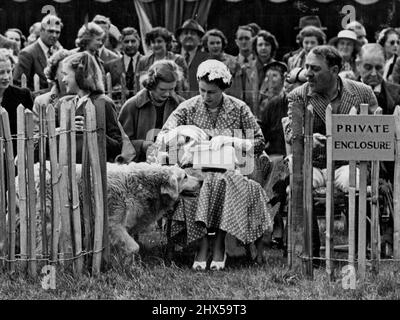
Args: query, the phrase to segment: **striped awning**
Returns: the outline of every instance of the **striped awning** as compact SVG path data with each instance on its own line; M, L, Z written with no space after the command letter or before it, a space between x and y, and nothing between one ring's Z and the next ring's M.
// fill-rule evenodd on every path
M373 4L379 1L380 0L352 0L360 4L366 5ZM329 3L334 1L336 0L313 0L320 3ZM283 3L288 1L290 0L269 0L270 2L277 3ZM72 1L73 0L52 0L55 2L60 3L64 3ZM95 1L105 3L113 1L114 0L92 0ZM244 0L226 0L224 1L231 2L235 2L246 1ZM157 0L141 0L139 1L146 2L152 2ZM13 1L20 2L26 2L30 0L15 0ZM197 1L199 0L185 0L183 1L192 2Z

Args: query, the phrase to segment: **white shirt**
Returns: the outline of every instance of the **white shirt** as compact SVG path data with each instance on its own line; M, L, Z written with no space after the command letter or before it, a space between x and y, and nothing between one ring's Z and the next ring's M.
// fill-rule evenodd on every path
M378 85L373 88L372 88L374 92L374 93L379 94L381 92L382 88L382 84L380 84Z
M41 39L40 36L37 41L42 49L46 58L47 59L48 59L48 55L49 47L47 47Z
M124 65L126 73L128 69L128 68L131 58L131 57L124 54L123 56L124 60ZM139 59L139 52L137 52L133 57L133 71L134 73L136 68L138 57Z

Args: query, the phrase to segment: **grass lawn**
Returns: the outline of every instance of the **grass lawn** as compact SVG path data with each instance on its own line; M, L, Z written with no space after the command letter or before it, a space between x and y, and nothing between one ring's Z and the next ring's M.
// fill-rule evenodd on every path
M364 282L357 282L356 289L343 290L340 272L341 265L337 267L336 281L329 282L323 269L315 269L313 281L307 280L299 274L288 270L286 260L280 250L270 249L266 251L266 264L262 266L257 265L242 257L228 257L227 268L220 272L194 272L190 270L194 254L191 248L176 252L173 263L168 265L164 262L162 249L166 239L157 232L153 231L141 237L144 247L141 257L134 264L114 263L112 268L96 278L85 275L80 278L75 278L68 272L57 269L55 290L44 290L41 286L41 278L31 279L16 274L12 276L6 273L0 273L0 300L7 299L180 299L235 299L239 300L274 299L400 299L400 264L389 262L381 263L379 276L374 276L369 272Z

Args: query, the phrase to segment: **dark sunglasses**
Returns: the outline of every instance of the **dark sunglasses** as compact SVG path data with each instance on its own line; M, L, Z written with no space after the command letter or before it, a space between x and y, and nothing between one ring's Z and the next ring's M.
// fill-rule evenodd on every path
M395 45L395 44L399 45L400 44L400 40L394 41L396 40L393 40L388 43L391 45Z
M249 40L252 38L248 37L239 37L238 40Z

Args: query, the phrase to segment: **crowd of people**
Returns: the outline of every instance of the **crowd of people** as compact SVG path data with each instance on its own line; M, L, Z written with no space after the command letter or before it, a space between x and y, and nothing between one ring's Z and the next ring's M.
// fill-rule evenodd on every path
M280 40L270 31L264 30L254 23L239 26L234 35L239 54L234 56L225 52L228 41L222 30L215 29L205 30L196 20L188 19L173 33L163 27L155 27L144 36L145 49L141 47L142 40L137 30L130 26L123 28L117 40L110 32L111 20L105 16L97 15L79 29L74 48L65 49L59 41L63 26L61 19L54 15L47 15L42 21L34 24L26 38L18 28L9 28L0 39L0 103L10 114L12 135L16 133L16 106L20 103L34 111L37 133L39 107L51 104L58 110L62 101L68 101L76 107L76 128L79 133L83 128L84 119L83 106L90 99L96 107L106 107L107 160L112 162L122 149L122 137L128 136L134 149L133 161L159 162L162 148L172 142L171 137L185 136L195 141L210 140L214 149L228 144L241 151L253 150L256 157L266 153L273 164L286 156L291 144L291 120L292 108L312 104L315 110L314 131L314 187L324 186L326 180L325 135L325 109L329 103L335 113L349 113L351 107L365 103L369 104L371 114L379 105L385 114L392 114L396 105L400 105L400 65L399 52L400 34L398 29L389 27L377 32L375 42L368 43L366 31L362 24L356 21L350 23L333 38L329 40L318 16L301 17L295 34L298 47L284 55L280 62L276 58ZM214 233L217 239L214 243L212 269L223 269L225 265L224 237L227 231L246 244L261 238L264 231L272 227L272 213L265 192L238 173L219 173L211 172L206 179L207 183L196 202L183 204L176 210L177 235L186 229L186 241L202 240L192 268L199 270L206 269L208 235ZM348 187L348 167L339 166L335 175L335 186L345 191ZM117 106L117 101L105 95L107 73L111 74L112 97L118 97L118 92L125 91L128 99L122 106ZM393 181L393 164L383 163L381 177ZM238 199L257 202L262 209L243 207L237 203ZM283 230L274 230L274 241L283 244ZM251 132L251 136L233 137L233 129ZM319 257L319 234L314 232L315 255ZM40 92L34 92L34 74L40 77ZM275 216L274 225L282 225L280 212ZM26 77L26 88L20 88L23 73ZM248 229L249 219L258 222ZM283 130L282 119L289 116ZM236 195L236 200L227 195ZM248 199L243 195L250 192Z

